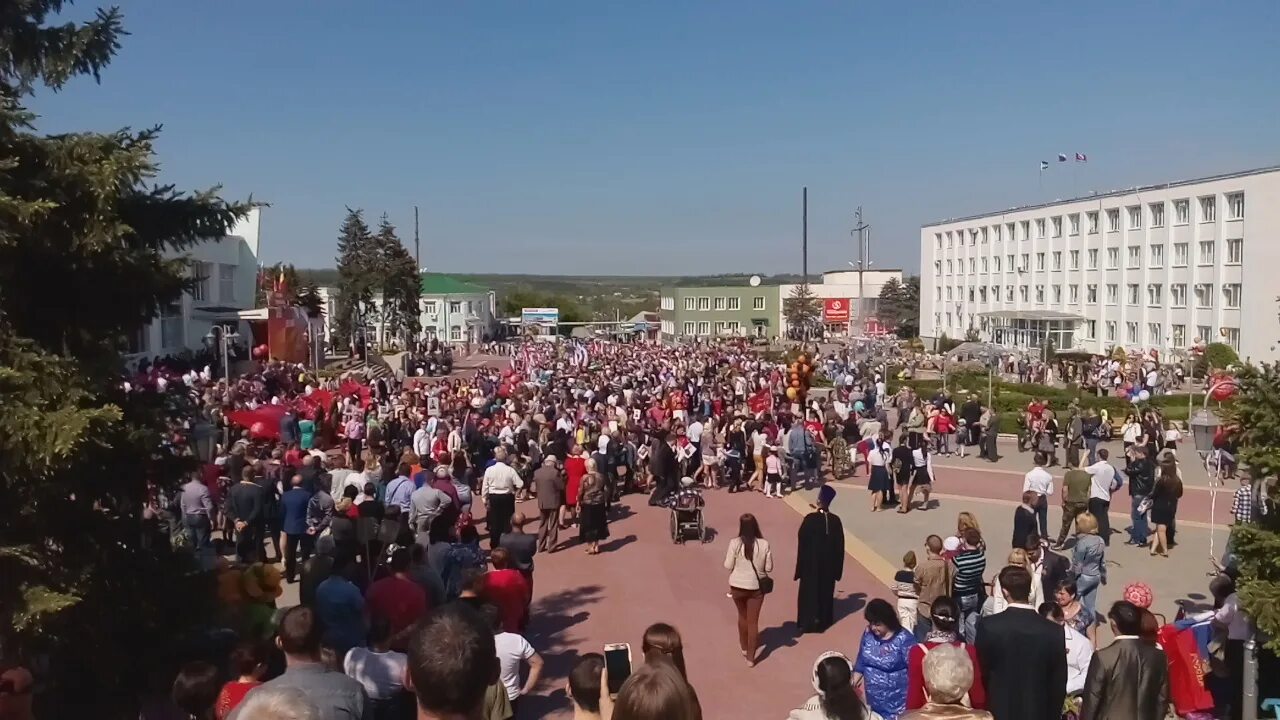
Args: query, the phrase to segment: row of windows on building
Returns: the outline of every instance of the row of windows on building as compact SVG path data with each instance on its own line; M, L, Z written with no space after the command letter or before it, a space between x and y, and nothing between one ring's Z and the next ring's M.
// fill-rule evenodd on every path
M1006 237L1011 241L1032 239L1033 223L1036 239L1063 237L1064 216L1069 236L1080 235L1082 213L1063 215L960 230L935 233L935 244L938 249L944 248L944 238L947 247L954 247L956 243L964 244L967 237L969 245L986 244L992 240L1002 242ZM1151 228L1165 228L1166 202L1160 201L1147 204L1130 206L1123 209L1129 230L1141 230L1145 226ZM1196 198L1197 218L1200 223L1211 223L1217 220L1217 195ZM1191 223L1192 207L1190 198L1173 200L1173 225L1187 225ZM1231 193L1226 195L1227 220L1234 221L1244 219L1244 193ZM1121 230L1122 208L1105 209L1107 232L1117 232ZM1099 233L1100 211L1088 211L1082 214L1089 234Z
M477 301L448 301L447 304L449 314L457 314L462 313L465 306L466 314L476 314L481 303ZM439 306L438 302L434 300L424 300L422 303L422 313L429 315L437 315Z
M968 287L967 300L972 303L1001 302L1001 292L1004 291L1003 302L1010 303L1015 301L1015 286ZM1214 283L1197 283L1192 288L1196 309L1213 309L1215 296ZM1220 286L1225 309L1240 309L1242 300L1242 286L1238 283L1228 283ZM1187 308L1188 285L1184 283L1169 284L1169 307ZM1145 299L1148 306L1162 307L1165 301L1164 284L1149 282L1146 286ZM1135 282L1125 285L1125 305L1140 305L1143 301L1142 287ZM1119 305L1119 284L1111 283L1104 286L1107 305ZM1080 304L1080 284L1066 285L1068 304ZM1098 304L1098 284L1084 285L1086 304ZM964 301L964 288L946 287L945 301ZM1063 285L1055 284L1049 287L1053 304L1061 304L1063 300ZM1017 298L1024 303L1030 301L1032 290L1031 285L1016 286ZM1034 303L1046 304L1046 285L1034 285ZM935 301L944 302L944 291L940 287L936 289Z
M704 336L711 335L714 329L714 334L720 336L728 335L733 336L741 335L742 327L738 321L717 321L713 323L706 321L684 321L683 326L683 335L699 335Z
M190 267L190 273L193 283L189 292L193 301L200 302L208 302L231 303L236 302L235 283L235 277L238 265L193 261ZM212 296L211 291L212 279L216 276L218 285L218 295L216 299Z
M1150 347L1164 347L1183 348L1188 347L1187 324L1171 324L1169 336L1164 335L1162 324L1157 322L1146 323L1145 344ZM1240 346L1240 328L1223 326L1215 335L1213 325L1196 325L1194 336L1206 341L1219 339L1239 352ZM1136 346L1144 341L1140 333L1140 322L1129 321L1124 323L1125 329L1123 342L1132 346ZM1085 340L1097 340L1098 320L1083 320L1080 326L1081 337ZM1119 335L1119 323L1115 321L1105 321L1103 325L1105 334L1104 341L1110 343L1121 342ZM945 313L946 327L952 327L953 314ZM935 313L935 323L941 326L945 314ZM963 320L962 316L955 316Z
M720 297L703 296L695 297L690 296L683 299L683 310L688 311L739 311L741 307L741 298L736 296ZM752 301L752 310L766 310L766 296L753 296ZM669 298L663 298L663 309L673 310L675 307L668 307L673 301Z
M1063 271L1064 251L1013 254L997 255L967 258L967 273L1003 272L1006 267L1011 272L1028 272L1034 255L1035 271ZM1211 266L1215 264L1217 253L1217 243L1211 240L1197 242L1196 265ZM1225 239L1224 265L1241 265L1243 257L1243 238ZM1188 267L1190 259L1190 243L1178 242L1171 245L1170 267ZM1147 246L1147 268L1163 269L1165 261L1165 243L1154 243ZM966 273L965 259L951 260L935 260L935 276L946 274ZM1125 269L1143 269L1143 245L1128 245L1126 249ZM1120 270L1120 247L1110 247L1106 249L1106 270ZM1087 270L1099 270L1100 248L1092 248L1083 251ZM1080 270L1082 250L1065 251L1069 270Z

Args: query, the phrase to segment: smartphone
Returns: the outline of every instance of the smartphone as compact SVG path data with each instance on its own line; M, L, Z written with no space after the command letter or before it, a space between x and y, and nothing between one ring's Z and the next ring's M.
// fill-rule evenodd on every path
M616 695L624 682L631 674L631 651L629 643L613 643L604 645L604 654L609 684L608 690L611 695Z

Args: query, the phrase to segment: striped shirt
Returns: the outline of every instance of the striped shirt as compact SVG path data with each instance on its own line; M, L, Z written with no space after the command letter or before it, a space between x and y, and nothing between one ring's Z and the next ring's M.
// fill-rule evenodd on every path
M956 569L953 584L953 596L958 598L980 594L983 590L983 577L986 565L985 551L981 549L964 550L952 559Z

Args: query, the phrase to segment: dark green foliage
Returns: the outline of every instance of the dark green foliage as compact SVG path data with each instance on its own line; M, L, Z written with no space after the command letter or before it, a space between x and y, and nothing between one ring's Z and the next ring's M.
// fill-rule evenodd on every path
M375 271L377 264L377 255L372 234L362 215L362 211L347 208L347 214L341 226L338 241L337 274L337 295L334 311L334 343L346 343L350 341L354 330L374 313L373 295L377 282Z
M414 339L421 331L419 273L414 259L397 236L395 228L384 214L380 222L378 231L373 239L378 286L383 298L380 320L385 326L385 336Z
M936 352L941 353L945 353L950 351L962 344L964 340L950 338L944 331L937 341Z
M1280 471L1280 392L1280 365L1264 363L1260 365L1247 365L1235 374L1241 386L1226 412L1228 420L1239 428L1239 458L1254 479L1258 492L1268 495L1273 503L1280 503L1280 493L1275 479ZM1232 536L1241 574L1239 592L1244 608L1257 625L1261 636L1269 639L1271 649L1280 651L1280 514L1274 508L1255 525L1235 528Z
M135 717L136 690L159 652L209 616L203 604L212 593L188 591L205 580L184 557L144 547L143 506L149 495L148 481L171 490L193 463L173 427L192 411L190 401L175 386L169 394L123 392L120 381L123 342L189 287L188 262L181 252L204 240L222 236L249 205L224 203L213 190L187 195L156 184L157 164L152 152L157 130L38 135L23 104L39 88L59 88L75 75L97 76L113 55L123 32L118 11L104 11L87 23L49 24L66 3L56 0L8 0L0 11L0 609L0 652L43 668L41 701L47 717Z
M822 304L808 285L803 283L796 286L789 297L783 299L783 310L789 330L793 332L816 332L821 323Z
M898 337L906 339L916 337L919 333L919 276L909 276L900 282L892 278L882 287L879 297L878 317L881 322L894 328Z
M1193 368L1194 377L1204 377L1208 371L1221 370L1240 364L1239 356L1231 346L1220 342L1208 343L1203 353L1197 359Z

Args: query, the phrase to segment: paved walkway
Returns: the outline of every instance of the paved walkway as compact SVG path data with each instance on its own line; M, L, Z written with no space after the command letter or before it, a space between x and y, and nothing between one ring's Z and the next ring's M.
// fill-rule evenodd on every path
M668 512L646 506L643 496L630 495L620 509L620 519L610 525L611 538L598 556L586 556L578 546L536 558L535 596L529 639L548 662L538 695L523 701L519 718L571 718L564 688L568 671L583 652L599 652L606 642L629 642L638 661L643 630L654 622L669 622L681 631L690 680L699 693L705 718L781 718L813 694L809 672L818 654L833 649L854 655L863 624L860 612L868 598L886 595L886 588L853 558L847 559L843 581L837 585L837 624L821 635L797 635L794 624L796 585L793 578L798 525L807 507L799 498L772 500L751 492L734 495L717 490L708 494L707 523L715 532L711 543L675 545L670 541ZM774 552L776 591L766 599L761 617L763 661L749 669L739 654L734 606L728 598L724 554L742 512L754 512Z

